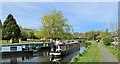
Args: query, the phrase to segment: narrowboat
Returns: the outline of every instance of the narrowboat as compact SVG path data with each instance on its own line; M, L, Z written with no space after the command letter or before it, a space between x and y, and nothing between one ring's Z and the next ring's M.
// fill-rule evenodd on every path
M30 49L24 50L24 49L22 45L20 44L11 44L7 45L2 45L1 49L0 53L1 52L3 56L5 55L9 55L16 54L14 55L23 54L28 54L26 53L32 54L33 52L33 50L28 50Z
M52 55L57 56L62 56L67 55L75 51L76 50L80 49L79 42L75 42L71 41L72 42L67 43L69 42L62 42L56 45L54 44L55 45L51 46L51 49L50 56L54 56Z

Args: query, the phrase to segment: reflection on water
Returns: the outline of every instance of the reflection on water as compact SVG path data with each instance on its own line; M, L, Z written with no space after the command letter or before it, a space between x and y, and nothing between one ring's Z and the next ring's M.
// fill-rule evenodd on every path
M60 57L56 57L53 55L54 56L50 56L50 62L54 64L54 63L57 64L55 63L60 64L61 64L61 62L62 58Z
M86 47L80 47L80 53L84 52L85 48Z
M10 60L10 63L13 64L17 64L17 58L12 58L12 60Z
M11 56L7 57L9 56L5 57L5 55L2 59L3 62L11 62L9 63L18 62L44 62L48 59L49 61L48 57L49 59L49 51L45 50L47 51L40 51L42 52L35 53L32 55L27 55L15 56Z
M3 63L6 62L10 62L12 64L17 64L17 62L42 62L40 63L45 62L50 62L54 63L58 62L58 64L60 64L60 62L70 62L72 58L78 54L79 53L84 52L82 51L86 48L82 47L80 47L80 50L78 50L73 53L72 53L69 55L65 57L55 57L53 58L49 56L49 51L47 50L42 51L35 53L32 55L28 55L14 56L14 55L9 57L7 56L8 57L3 57L2 59Z

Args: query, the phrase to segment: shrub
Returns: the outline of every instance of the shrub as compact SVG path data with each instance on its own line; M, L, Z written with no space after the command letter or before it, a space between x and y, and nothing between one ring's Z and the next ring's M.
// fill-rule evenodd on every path
M108 46L109 45L111 44L112 38L108 36L104 37L103 36L103 41L104 45Z
M85 51L84 49L84 52L82 53L84 56L87 52L87 47Z
M79 52L79 57L82 56L84 56L80 53Z
M12 41L12 43L19 43L19 39L13 38Z
M73 60L75 62L79 59L76 57L74 57Z

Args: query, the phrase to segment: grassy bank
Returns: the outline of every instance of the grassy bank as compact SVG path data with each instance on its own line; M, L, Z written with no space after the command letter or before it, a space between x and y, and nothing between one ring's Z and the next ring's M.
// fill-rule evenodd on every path
M101 57L100 50L95 42L92 42L90 46L88 46L84 52L82 54L80 53L75 57L71 60L71 64L73 62L83 62L85 63L80 63L83 64L89 64L85 62L89 62L100 62L101 61Z

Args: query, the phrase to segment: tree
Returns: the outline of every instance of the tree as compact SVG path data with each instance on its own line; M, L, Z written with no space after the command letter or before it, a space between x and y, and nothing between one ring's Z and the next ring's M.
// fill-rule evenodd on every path
M82 34L84 35L81 35L81 36L90 40L92 39L93 40L97 39L97 37L100 33L100 31L91 31L87 32Z
M0 21L0 30L2 26L2 24L1 19Z
M0 41L2 37L2 23L0 19Z
M40 39L42 36L41 37L41 32L39 31L34 31L35 38L36 37Z
M108 32L108 29L106 29L106 32Z
M100 35L98 37L102 39L103 37L108 36L110 37L110 33L108 32L101 31Z
M30 32L30 37L31 39L35 39L36 38L33 31Z
M73 30L72 31L72 26L67 23L67 19L63 17L62 13L60 11L58 12L57 13L54 9L51 13L47 14L42 17L42 25L40 29L42 34L42 37L45 38L59 38L63 39L68 38L66 36L70 34Z
M20 37L21 33L19 26L18 27L17 23L12 14L9 14L6 19L5 22L4 21L2 28L3 26L3 30L2 33L3 31L2 35L3 33L3 38L8 40L11 39L11 38L16 40L20 38L21 36Z
M25 41L30 38L29 30L25 29L27 28L22 28L22 26L20 26L21 36L21 40Z
M104 37L103 38L103 42L105 46L106 44L106 46L110 45L112 41L113 41L111 37L107 36L106 36Z

